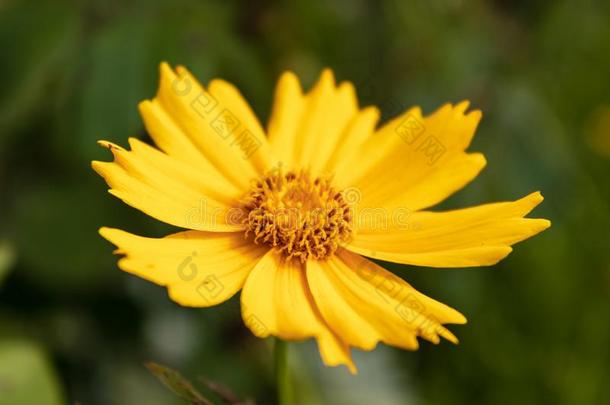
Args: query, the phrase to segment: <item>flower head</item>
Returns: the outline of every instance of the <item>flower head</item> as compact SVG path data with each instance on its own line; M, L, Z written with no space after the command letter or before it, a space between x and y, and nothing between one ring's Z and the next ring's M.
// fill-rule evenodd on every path
M418 266L453 267L493 265L510 253L512 245L549 227L548 220L524 218L543 198L536 192L516 201L488 204L459 210L436 212L427 210L473 180L486 163L482 154L466 152L482 114L478 111L467 112L468 103L447 104L426 117L415 107L378 128L379 112L375 107L359 108L352 83L335 84L331 71L325 70L311 92L303 93L296 75L286 72L279 80L271 116L266 132L238 90L226 81L213 80L205 88L183 66L173 70L163 62L159 91L154 99L141 102L140 110L147 130L158 148L130 138L130 151L105 141L100 143L114 154L114 162L93 162L93 167L110 185L110 193L156 219L187 230L161 238L140 237L117 229L102 228L99 233L118 247L120 269L167 287L171 299L184 306L207 307L221 303L240 291L243 321L257 337L277 336L287 340L317 339L322 360L328 365L345 365L355 373L350 351L352 347L370 351L380 342L411 350L418 349L418 337L437 343L441 337L457 343L457 339L444 325L466 323L465 317L455 310L416 291L410 284L364 257Z
M246 195L242 207L246 214L243 223L246 229L246 236L252 233L254 243L262 243L274 248L289 260L295 258L305 264L308 259L319 260L330 258L337 250L340 244L346 242L351 234L351 210L342 193L332 187L330 179L323 177L312 178L306 171L281 173L281 171L270 174L255 182L250 192Z

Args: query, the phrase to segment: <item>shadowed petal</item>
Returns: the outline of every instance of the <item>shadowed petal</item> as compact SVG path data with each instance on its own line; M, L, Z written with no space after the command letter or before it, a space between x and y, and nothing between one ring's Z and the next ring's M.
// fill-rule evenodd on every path
M365 350L372 350L379 341L405 349L414 350L418 348L418 335L434 343L440 342L439 335L457 344L455 336L441 325L445 323L465 323L466 319L457 311L420 293L403 280L368 260L345 250L340 250L336 256L326 261L311 261L307 263L307 277L315 302L326 321L340 338L350 345Z
M298 260L287 261L272 250L267 253L258 263L248 277L241 293L242 316L246 324L257 337L275 336L289 340L301 340L313 337L317 339L321 355L325 364L332 366L345 365L354 373L355 369L348 348L340 339L336 337L322 319L313 301L307 282L303 266Z
M196 307L206 307L216 305L228 299L241 289L247 276L256 263L268 249L252 244L243 238L242 233L214 233L194 231L187 231L173 234L163 238L150 238L138 236L121 230L110 228L100 228L100 235L118 247L115 253L126 256L118 261L119 267L125 271L167 288L171 299L183 306Z
M481 117L481 111L465 112L469 103L463 102L455 106L447 104L429 116L423 117L419 108L413 108L383 126L373 135L344 155L337 167L336 180L342 187L351 187L359 190L362 196L361 205L365 207L406 207L414 212L439 203L474 179L487 163L481 154L468 154L464 152L470 143Z
M115 158L114 162L92 162L93 169L103 177L111 188L109 192L128 204L151 216L169 224L188 229L226 232L237 231L243 228L239 221L239 213L236 207L240 192L234 186L220 178L211 177L135 139L130 139L131 152L109 142L99 142L112 152Z

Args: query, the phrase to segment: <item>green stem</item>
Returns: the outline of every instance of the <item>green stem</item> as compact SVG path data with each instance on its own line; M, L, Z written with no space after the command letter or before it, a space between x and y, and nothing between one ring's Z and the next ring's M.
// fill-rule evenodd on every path
M278 401L279 405L294 405L293 391L290 376L288 365L288 343L276 337L274 348L275 372L277 389Z

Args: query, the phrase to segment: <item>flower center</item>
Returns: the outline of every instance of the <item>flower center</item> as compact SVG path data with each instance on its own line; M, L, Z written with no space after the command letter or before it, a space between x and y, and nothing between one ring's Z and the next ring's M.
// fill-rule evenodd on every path
M349 206L341 192L333 188L328 177L319 177L312 179L306 171L284 173L280 170L262 178L254 183L242 201L242 207L247 215L242 219L246 229L246 236L253 235L255 243L268 245L277 249L290 259L297 258L302 262L311 259L321 260L330 257L338 248L340 244L347 241L352 232L351 219L352 215Z

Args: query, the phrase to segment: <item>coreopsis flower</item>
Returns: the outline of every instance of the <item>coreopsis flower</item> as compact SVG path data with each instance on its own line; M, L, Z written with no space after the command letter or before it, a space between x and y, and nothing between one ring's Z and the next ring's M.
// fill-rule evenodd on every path
M325 365L345 365L355 373L350 348L372 350L379 342L409 350L418 349L418 336L437 344L441 337L457 344L457 339L444 325L466 323L466 318L459 312L418 292L410 284L366 258L418 266L441 267L491 266L511 253L511 246L550 227L548 220L524 218L543 198L537 191L516 201L487 204L469 208L440 212L427 210L471 182L486 164L483 154L466 152L482 114L478 110L467 112L469 103L447 104L425 117L417 106L379 127L380 112L374 107L360 108L351 82L336 84L331 71L325 69L311 91L304 93L295 74L287 72L280 77L266 131L238 90L225 80L212 80L205 88L183 67L172 68L163 62L157 96L138 105L145 125L157 148L131 137L128 150L108 142L99 142L114 154L114 162L93 162L93 168L107 181L111 193L131 206L159 220L186 230L160 238L137 236L118 229L100 228L101 235L118 247L120 269L167 288L171 300L186 307L208 307L224 302L241 290L242 318L257 337L275 336L289 341L315 338Z

